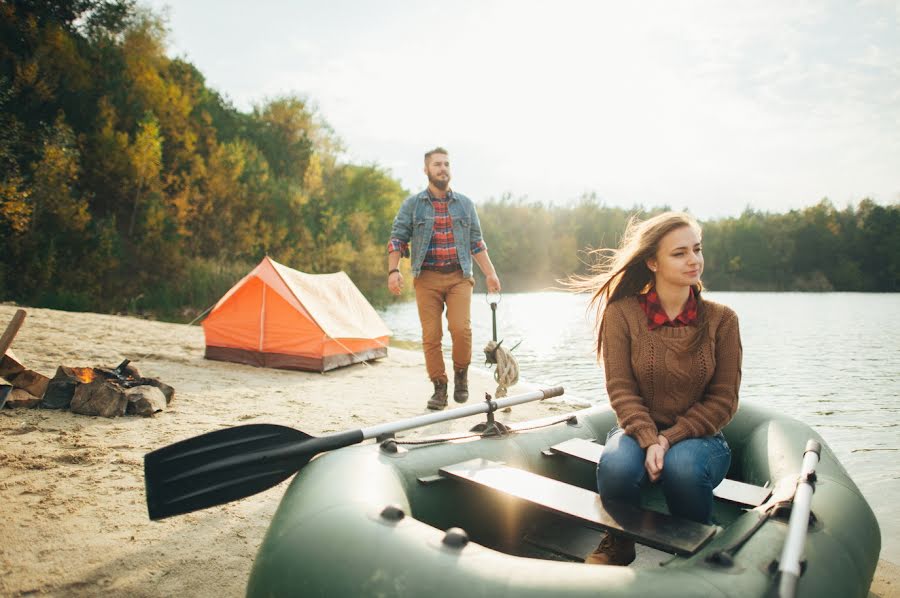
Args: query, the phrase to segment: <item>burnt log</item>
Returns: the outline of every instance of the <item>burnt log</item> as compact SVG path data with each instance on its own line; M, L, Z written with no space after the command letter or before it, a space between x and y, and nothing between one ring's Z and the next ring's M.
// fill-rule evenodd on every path
M24 390L40 399L45 393L48 387L50 380L49 378L39 373L32 370L25 369L7 380L16 388Z
M23 389L17 388L13 388L9 393L6 400L6 407L13 408L33 408L39 405L41 401L41 398L33 395Z
M166 406L166 398L161 389L154 386L146 385L133 387L125 391L128 402L126 409L126 414L133 414L148 417L159 411L163 411Z
M5 355L0 356L0 378L4 379L15 387L22 389L39 398L43 396L51 379L43 375L27 368L21 363L11 350L8 350Z
M59 366L55 375L49 382L48 386L42 397L41 407L49 409L63 409L68 408L73 398L76 387L83 381L87 368L71 368L64 366ZM78 374L82 375L81 379Z
M5 378L8 382L12 376L13 377L26 369L17 359L12 353L11 351L7 351L7 354L2 356L0 360L0 378Z
M117 417L125 414L128 400L125 394L125 390L116 384L97 376L92 382L77 384L69 407L72 412L87 415L96 415L106 417Z
M153 378L139 378L140 385L147 386L152 386L158 388L164 396L166 405L168 405L174 398L175 391L173 387L158 380Z
M174 399L174 388L154 378L141 377L139 372L135 366L128 364L126 359L125 363L114 369L104 368L100 367L94 368L95 372L109 380L114 382L127 389L142 386L152 386L157 388L162 392L165 397L167 405Z

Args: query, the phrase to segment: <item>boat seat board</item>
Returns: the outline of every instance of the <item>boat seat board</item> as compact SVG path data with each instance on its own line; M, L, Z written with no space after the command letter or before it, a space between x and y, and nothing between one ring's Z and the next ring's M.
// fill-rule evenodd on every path
M524 545L535 554L534 558L540 558L572 562L583 562L588 555L592 553L605 534L595 526L586 524L577 520L548 514L553 521L536 521L534 526L523 538ZM636 544L636 560L629 566L634 569L643 568L655 568L670 560L671 554L640 544ZM517 556L530 556L524 553Z
M764 503L772 493L772 489L725 478L713 491L714 496L719 499L745 506L756 507ZM590 463L597 464L605 446L583 438L573 438L548 448L551 453L573 457Z
M494 490L527 502L543 509L615 532L629 537L642 544L670 553L688 556L695 553L715 534L716 528L653 511L646 510L625 504L603 505L598 493L496 462L479 458L443 467L439 470L441 475L479 487Z

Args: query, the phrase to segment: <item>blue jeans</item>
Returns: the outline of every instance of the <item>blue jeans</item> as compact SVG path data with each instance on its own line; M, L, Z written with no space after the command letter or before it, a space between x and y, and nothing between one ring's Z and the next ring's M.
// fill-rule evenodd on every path
M665 455L663 469L660 479L669 510L672 515L707 524L711 522L713 499L712 491L724 478L731 463L731 451L722 434L686 439L672 445ZM635 439L625 434L622 429L615 427L609 432L604 450L597 468L597 485L601 499L625 502L639 507L641 486L649 478L644 465L646 451L640 447Z

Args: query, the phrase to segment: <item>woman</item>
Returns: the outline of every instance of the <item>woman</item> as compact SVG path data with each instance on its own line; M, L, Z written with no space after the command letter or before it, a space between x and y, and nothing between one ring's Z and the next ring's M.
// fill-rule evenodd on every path
M609 432L597 470L598 490L604 502L619 501L640 505L640 487L647 480L660 483L672 515L710 524L714 489L728 472L732 454L721 432L737 410L742 354L737 315L729 308L702 298L703 261L700 225L686 213L666 212L641 223L630 221L620 249L610 251L594 277L579 282L595 291L591 305L597 305L599 321L597 356L602 356L611 406L617 417L618 426ZM585 562L595 564L627 565L635 559L634 541L609 533Z

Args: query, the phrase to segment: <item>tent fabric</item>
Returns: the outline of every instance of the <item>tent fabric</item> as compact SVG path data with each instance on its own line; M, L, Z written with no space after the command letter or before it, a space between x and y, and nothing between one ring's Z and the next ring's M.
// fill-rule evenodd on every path
M323 371L362 361L386 356L388 340L391 332L345 272L314 275L297 271L265 257L257 267L235 285L219 300L203 323L207 358L245 363L258 366Z

